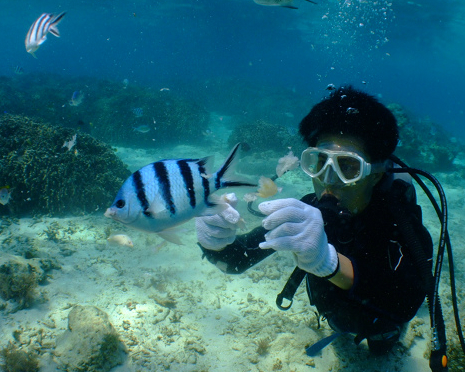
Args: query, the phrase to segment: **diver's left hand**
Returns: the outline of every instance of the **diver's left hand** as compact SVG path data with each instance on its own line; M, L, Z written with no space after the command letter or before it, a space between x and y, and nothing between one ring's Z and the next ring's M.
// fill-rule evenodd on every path
M289 251L293 252L299 267L304 270L317 276L322 277L328 276L334 273L338 265L338 256L334 246L328 243L326 234L324 230L324 224L320 210L293 198L263 202L257 206L261 212L268 216L262 221L262 226L266 229L270 231L265 234L265 242L260 243L260 248L265 249L271 248L280 251Z

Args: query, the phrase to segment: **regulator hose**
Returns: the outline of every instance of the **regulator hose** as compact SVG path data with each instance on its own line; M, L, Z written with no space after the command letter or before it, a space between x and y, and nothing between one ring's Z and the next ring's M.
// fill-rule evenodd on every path
M432 346L432 350L430 358L430 366L433 371L447 371L446 343L445 327L439 299L439 284L444 254L445 247L447 247L449 266L451 293L453 309L457 332L463 353L465 354L465 344L461 326L457 302L455 279L455 274L453 260L453 254L447 227L447 204L444 192L438 180L433 176L427 172L414 168L410 168L398 158L391 154L391 160L403 168L398 168L388 169L394 173L409 173L414 180L418 183L428 197L434 208L437 214L441 224L440 236L437 257L433 278L433 283L431 286L431 277L427 280L428 294L428 301L430 313L431 328L433 333ZM419 175L428 179L435 187L440 198L441 208L439 206L431 192L420 178Z

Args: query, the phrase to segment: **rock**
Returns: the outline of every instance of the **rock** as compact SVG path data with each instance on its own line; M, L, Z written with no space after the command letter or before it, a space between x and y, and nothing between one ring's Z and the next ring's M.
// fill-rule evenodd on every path
M56 348L54 354L57 362L64 371L86 371L90 372L97 371L107 371L116 366L124 363L127 354L127 350L123 342L119 339L119 335L110 322L106 313L94 306L84 306L76 305L70 312L68 318L68 330L56 340Z

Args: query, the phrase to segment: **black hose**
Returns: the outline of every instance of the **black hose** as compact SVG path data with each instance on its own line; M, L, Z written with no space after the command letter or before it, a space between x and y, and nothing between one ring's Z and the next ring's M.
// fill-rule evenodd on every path
M403 168L395 168L389 170L395 173L409 173L421 187L430 200L441 222L441 227L440 238L437 257L434 273L434 289L432 294L432 298L428 297L431 325L433 332L433 348L430 360L430 366L433 371L438 371L447 369L447 360L445 356L446 344L445 327L439 300L439 283L441 272L445 246L447 249L449 264L450 280L452 301L457 332L460 342L462 350L465 355L465 343L461 327L457 301L455 281L455 274L453 260L453 254L447 227L447 205L444 192L438 180L430 174L421 170L410 168L393 154L390 159ZM439 196L442 208L439 207L433 195L420 178L418 174L423 176L430 180L436 188Z

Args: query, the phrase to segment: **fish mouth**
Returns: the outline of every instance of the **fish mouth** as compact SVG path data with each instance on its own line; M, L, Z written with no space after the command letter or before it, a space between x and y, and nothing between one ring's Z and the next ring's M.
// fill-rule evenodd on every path
M133 219L130 221L126 221L118 217L117 209L116 211L114 208L110 207L109 209L108 207L104 214L105 217L110 218L121 223L125 225L129 225L133 223L139 216L137 216Z
M115 211L110 208L107 208L107 209L104 214L104 216L108 218L112 218L115 219L116 213Z

